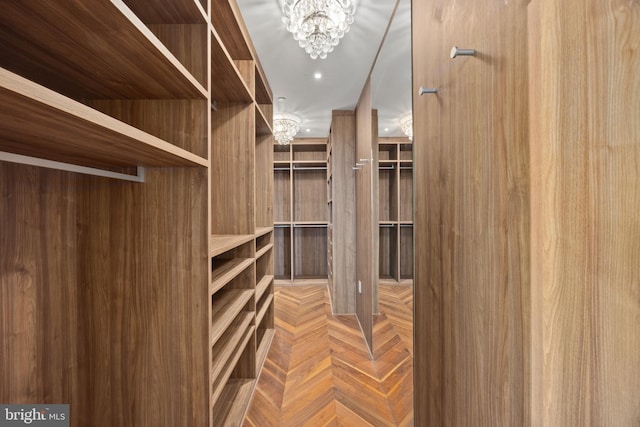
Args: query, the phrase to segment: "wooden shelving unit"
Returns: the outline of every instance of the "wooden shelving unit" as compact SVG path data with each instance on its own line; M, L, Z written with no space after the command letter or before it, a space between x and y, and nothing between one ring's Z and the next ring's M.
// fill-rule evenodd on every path
M412 209L412 185L413 179L412 156L412 142L406 138L378 138L379 172L379 276L381 282L390 283L411 283L413 276L413 232Z
M274 335L273 304L274 265L272 95L234 0L112 0L85 5L77 2L8 2L0 15L0 149L1 239L0 271L2 330L16 344L2 348L3 371L0 401L11 403L71 403L71 425L159 425L209 427L240 424L251 399L257 378ZM114 178L127 175L137 175L139 183ZM30 278L26 288L21 277Z
M300 138L285 146L273 145L275 243L275 276L279 283L294 283L306 280L327 280L327 235L329 223L327 205L327 139L311 138Z

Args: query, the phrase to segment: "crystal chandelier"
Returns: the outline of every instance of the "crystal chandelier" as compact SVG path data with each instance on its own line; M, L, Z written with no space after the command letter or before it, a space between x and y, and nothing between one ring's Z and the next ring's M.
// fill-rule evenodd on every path
M403 132L409 139L410 140L412 140L413 136L413 124L412 115L410 114L401 119L400 122L401 128Z
M290 143L298 132L301 121L299 117L291 114L278 114L274 115L273 126L273 133L276 140L280 145L286 145Z
M349 29L354 20L355 7L351 0L285 0L283 7L283 21L287 26L287 30L293 34L294 38L305 51L314 59L319 57L322 59L326 58L328 53L332 51L339 41Z

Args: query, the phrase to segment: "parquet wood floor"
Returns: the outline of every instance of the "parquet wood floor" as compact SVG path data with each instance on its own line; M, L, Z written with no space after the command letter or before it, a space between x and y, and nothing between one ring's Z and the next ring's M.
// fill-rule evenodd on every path
M403 426L413 426L412 341L412 287L401 285L381 285L379 292L381 313L375 316L373 360L367 347L356 317L351 315L332 316L327 286L275 286L275 335L244 423L244 427Z

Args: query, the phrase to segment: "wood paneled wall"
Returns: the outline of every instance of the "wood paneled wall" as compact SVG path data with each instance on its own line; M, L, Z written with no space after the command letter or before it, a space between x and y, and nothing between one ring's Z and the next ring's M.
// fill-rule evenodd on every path
M640 426L640 215L640 3L636 1L592 0L533 0L529 7L529 69L531 112L531 187L532 249L533 393L534 425L551 426Z
M640 122L637 118L640 107L640 4L635 1L598 0L466 1L413 0L414 145L415 313L415 425L634 426L640 423L640 335L636 332L640 314L640 223L637 219L640 208ZM452 46L477 49L475 57L448 58ZM419 86L439 88L438 95L416 95Z
M527 1L465 0L414 0L412 4L413 34L414 126L415 338L415 423L420 426L530 426L529 311L529 162L527 76ZM453 46L477 49L476 56L451 59L448 54ZM417 95L419 86L438 88L438 95Z

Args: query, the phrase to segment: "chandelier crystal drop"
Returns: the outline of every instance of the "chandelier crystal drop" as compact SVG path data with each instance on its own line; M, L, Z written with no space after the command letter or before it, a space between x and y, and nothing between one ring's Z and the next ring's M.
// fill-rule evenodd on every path
M273 133L275 138L279 145L286 145L290 143L298 132L299 130L301 121L299 117L291 114L280 114L274 115L273 126Z
M410 139L408 140L412 140L413 136L413 123L412 116L411 114L401 119L400 123L401 127L403 133Z
M339 41L349 29L354 20L355 7L352 0L285 0L283 7L283 21L287 26L287 30L292 33L294 38L305 51L314 59L319 58L323 59L338 45Z

